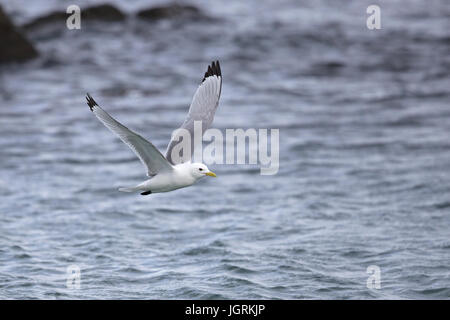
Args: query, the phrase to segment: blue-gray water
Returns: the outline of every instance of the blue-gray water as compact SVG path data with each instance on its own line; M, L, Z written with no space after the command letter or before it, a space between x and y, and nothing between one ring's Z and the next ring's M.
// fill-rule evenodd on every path
M165 21L150 25L131 19L119 24L98 24L78 30L37 30L29 36L41 53L40 58L24 65L3 67L0 72L0 298L91 299L267 298L370 299L448 299L450 295L450 78L450 8L447 1L380 1L382 30L367 30L366 23L368 1L252 1L194 2L217 21ZM220 59L224 81L221 101L213 126L217 128L280 128L280 172L274 176L261 176L256 166L210 165L219 178L203 180L195 186L170 193L145 196L117 192L119 186L132 185L145 179L144 169L129 149L94 118L84 101L86 91L119 120L144 135L164 151L171 132L183 121L193 94L209 61ZM2 2L18 24L54 9L65 10L66 4L56 1L25 1L7 0ZM77 264L81 270L81 289L66 289L66 267ZM381 267L381 290L368 289L366 268L372 264ZM118 6L130 14L151 4L137 0Z

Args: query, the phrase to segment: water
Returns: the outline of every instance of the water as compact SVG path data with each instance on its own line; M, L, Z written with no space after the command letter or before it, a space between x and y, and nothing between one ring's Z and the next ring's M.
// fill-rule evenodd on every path
M211 299L215 298L272 299L448 299L450 295L450 179L450 77L449 7L445 1L379 1L383 29L371 32L366 26L368 1L301 2L252 0L231 2L210 1L203 9L217 21L141 23L133 19L121 24L94 24L79 31L35 30L29 36L41 52L40 58L25 65L2 67L0 90L0 298L91 299ZM190 100L209 61L220 59L224 78L222 96L214 124L215 128L280 128L280 170L276 176L261 176L256 166L211 165L219 178L203 180L195 186L170 193L147 196L119 193L116 188L140 182L146 177L140 164L129 150L93 117L83 98L87 91L110 113L164 150L171 132L183 121ZM22 24L35 16L62 7L58 1L7 1L2 4ZM76 264L81 270L81 289L66 288L66 268ZM367 289L367 266L376 265L381 269L381 290ZM138 0L119 5L128 14L148 5L147 1Z

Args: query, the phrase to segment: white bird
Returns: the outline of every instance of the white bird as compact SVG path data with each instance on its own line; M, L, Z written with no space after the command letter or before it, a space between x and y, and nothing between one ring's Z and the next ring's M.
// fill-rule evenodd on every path
M147 195L152 193L167 192L192 185L200 179L206 176L216 177L216 174L210 171L207 166L201 163L192 163L189 161L182 163L177 163L171 156L172 150L179 142L172 137L167 148L165 156L149 141L132 131L117 121L101 108L88 93L86 99L91 110L100 121L134 151L147 170L147 175L151 178L136 186L130 187L119 188L119 191L127 192L142 191L140 195ZM202 134L212 123L218 104L221 92L222 78L220 66L218 60L209 66L200 85L197 90L190 106L188 115L181 128L188 130L193 138L194 128L194 121L202 121Z

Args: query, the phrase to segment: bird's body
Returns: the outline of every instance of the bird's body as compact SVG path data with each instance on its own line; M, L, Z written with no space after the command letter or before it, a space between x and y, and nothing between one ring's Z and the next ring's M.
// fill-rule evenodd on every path
M144 192L149 191L152 193L167 192L182 188L193 185L201 176L197 177L192 175L192 163L188 162L180 164L174 166L172 171L165 174L158 174L151 178L143 182L135 187L123 188L119 188L119 191L127 192L142 191Z
M217 176L201 163L183 162L171 153L178 141L174 136L170 142L164 157L155 146L150 142L121 124L113 118L97 104L93 98L88 94L86 99L91 110L100 121L126 144L132 149L147 169L147 175L151 178L133 187L129 187L119 188L119 191L128 192L142 191L141 194L146 195L153 193L166 192L193 185L198 180L206 176ZM217 108L221 90L222 77L219 62L212 63L205 74L201 84L197 90L192 101L187 118L181 127L193 134L194 121L201 121L206 124L205 130L211 125L215 112Z

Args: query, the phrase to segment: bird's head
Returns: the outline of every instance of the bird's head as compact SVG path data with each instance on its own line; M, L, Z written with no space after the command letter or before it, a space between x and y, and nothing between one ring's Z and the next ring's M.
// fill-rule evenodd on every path
M191 173L194 178L198 179L203 177L206 176L216 177L216 174L209 170L207 166L201 163L192 163L191 166Z

